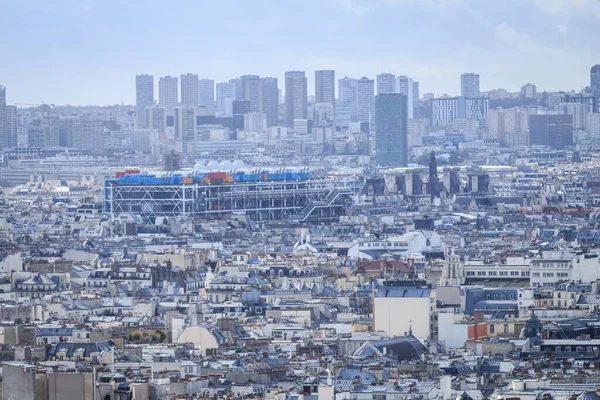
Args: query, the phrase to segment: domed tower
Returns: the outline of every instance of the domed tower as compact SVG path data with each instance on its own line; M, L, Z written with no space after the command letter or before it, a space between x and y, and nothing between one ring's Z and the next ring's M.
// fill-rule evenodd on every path
M540 319L535 315L534 308L533 304L530 308L531 312L531 316L525 323L520 335L520 338L526 339L528 338L532 339L535 338L539 338L542 329L542 325Z

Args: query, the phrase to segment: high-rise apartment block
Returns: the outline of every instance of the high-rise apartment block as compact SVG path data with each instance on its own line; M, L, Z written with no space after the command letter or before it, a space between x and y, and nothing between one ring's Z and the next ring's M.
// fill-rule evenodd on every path
M211 108L215 108L215 85L214 80L208 79L202 79L198 81L199 95L199 106L204 107Z
M304 71L289 71L285 73L285 122L287 127L293 127L293 123L295 119L307 119L307 79Z
M197 74L188 73L180 76L181 90L181 104L184 106L189 106L194 107L198 106L199 102L199 90L198 86L199 82Z
M228 82L216 83L216 88L217 112L222 113L228 115L232 115L232 102L236 100L237 91L235 82Z
M178 144L178 150L184 153L188 153L192 150L197 128L196 123L196 107L186 106L175 107L174 114L174 126L175 138Z
M136 76L136 120L138 128L146 128L146 108L153 105L154 101L154 81L152 75L143 74Z
M524 146L528 145L529 139L529 116L536 113L536 108L517 108L505 109L499 108L497 109L489 110L487 121L488 129L483 138L485 139L498 141L502 146L513 147Z
M489 99L480 97L470 98L462 97L444 98L432 99L432 112L431 123L435 126L451 126L456 118L463 118L481 121L488 117Z
M260 77L256 75L245 75L241 77L241 97L238 97L237 100L245 100L250 101L251 108L251 112L259 112L260 108Z
M104 141L105 137L104 132L104 126L103 121L97 119L92 116L81 116L69 122L71 122L68 146L74 148L88 150L95 153L102 153L104 150ZM145 108L144 110L144 125L145 123Z
M336 117L342 115L341 108L347 111L348 118L348 122L353 122L357 121L357 79L345 77L338 80L339 104L336 104Z
M394 74L388 73L384 73L377 75L377 94L397 93L396 88L396 78Z
M480 78L479 74L471 73L465 73L461 75L461 96L466 97L480 97Z
M324 103L335 104L335 70L316 70L315 73L315 103Z
M371 123L375 112L375 93L374 80L363 77L357 81L357 120L360 122Z
M159 78L159 105L165 108L168 112L172 112L178 104L178 78L176 77L167 76Z
M395 85L395 92L406 96L407 102L407 108L408 118L411 119L413 118L414 110L414 82L412 79L405 76L400 76L396 78Z

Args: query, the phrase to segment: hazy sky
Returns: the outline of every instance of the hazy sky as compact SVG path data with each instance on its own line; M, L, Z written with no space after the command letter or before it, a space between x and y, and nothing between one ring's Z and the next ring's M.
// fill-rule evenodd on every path
M589 70L592 64L600 63L600 0L170 0L1 0L0 25L2 29L0 75L0 85L7 86L8 103L100 104L133 103L135 99L135 74L150 73L156 77L192 72L219 82L244 74L279 77L282 89L284 70L306 70L310 94L314 93L314 69L336 69L336 79L345 75L358 78L385 72L411 76L421 83L421 92L458 94L461 72L481 73L481 90L501 88L516 92L523 83L537 83L538 89L555 90L580 89L589 84Z

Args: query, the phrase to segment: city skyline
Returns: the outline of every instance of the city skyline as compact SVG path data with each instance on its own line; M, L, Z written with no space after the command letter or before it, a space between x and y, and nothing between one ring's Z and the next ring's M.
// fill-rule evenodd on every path
M152 1L142 8L131 4L124 6L114 15L114 2L90 5L61 1L52 4L36 1L25 3L9 0L6 5L6 35L20 39L6 43L5 57L12 61L3 65L2 84L10 88L9 104L134 104L136 90L129 78L136 75L175 76L189 72L220 82L246 74L275 77L283 83L285 71L298 70L306 72L309 95L314 95L314 70L335 69L337 77L349 76L358 79L365 76L371 79L384 72L410 76L421 84L421 93L457 95L460 91L460 74L471 71L481 74L481 91L500 88L515 92L525 83L533 82L542 90L579 90L588 85L589 66L597 63L598 45L590 34L600 18L599 5L593 1L554 0L551 5L544 1L526 0L482 5L470 0L381 1L337 0L287 3L283 6L267 0L243 4L227 1L220 3L207 2L202 4L203 13L219 15L226 11L231 18L231 29L224 33L217 17L204 24L189 24L197 13L189 12L177 26L158 37L152 23L141 27L132 21L135 14L150 20L160 14L163 21L174 17L177 10L165 9ZM387 50L397 37L409 35L418 28L415 23L428 20L430 28L420 33L418 41L406 40L402 52L396 54ZM203 45L201 52L186 51L185 37L211 37ZM253 25L251 41L265 46L247 46L247 40L238 40L259 15L264 23ZM307 30L303 21L310 17L311 24L324 28ZM42 32L53 32L48 41L37 40ZM323 34L332 35L336 40L327 41L319 40ZM99 84L89 84L102 77Z

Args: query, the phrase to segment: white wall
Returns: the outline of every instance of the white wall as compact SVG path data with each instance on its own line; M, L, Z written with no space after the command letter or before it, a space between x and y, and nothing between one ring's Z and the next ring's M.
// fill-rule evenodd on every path
M456 324L455 322L456 318L461 316L453 313L438 313L438 340L445 344L446 348L460 348L464 346L468 338L468 324Z
M596 281L600 276L600 257L596 258L590 258L586 259L583 255L579 255L574 259L572 264L573 268L571 275L571 279L577 281L581 280L583 283L587 283Z
M375 298L375 331L385 331L390 337L399 336L403 336L408 333L411 326L414 336L421 339L429 338L431 334L430 325L431 307L435 305L435 299L432 291L431 297L420 298L378 297Z
M4 260L0 261L0 272L5 273L9 273L12 271L17 271L19 272L23 270L21 259L21 255L20 251L15 253L8 254Z

